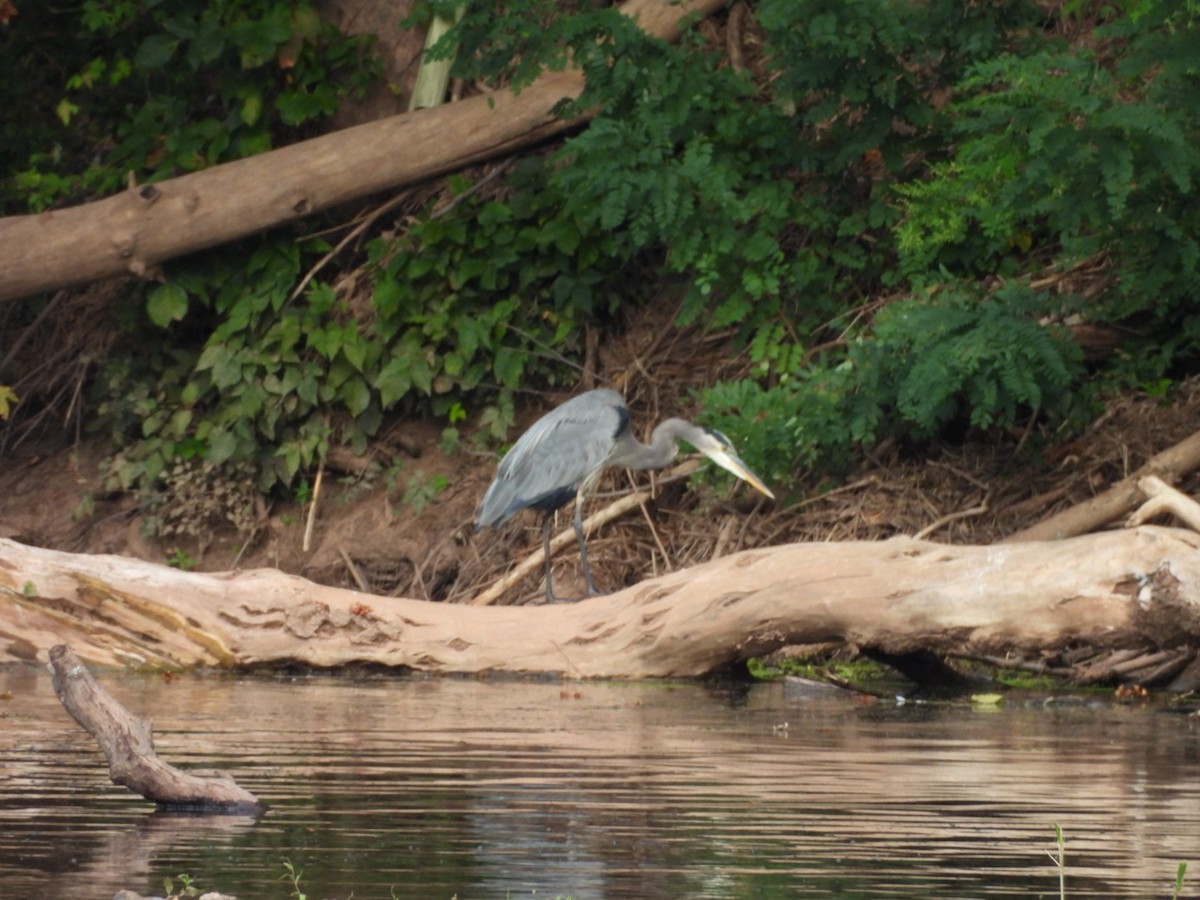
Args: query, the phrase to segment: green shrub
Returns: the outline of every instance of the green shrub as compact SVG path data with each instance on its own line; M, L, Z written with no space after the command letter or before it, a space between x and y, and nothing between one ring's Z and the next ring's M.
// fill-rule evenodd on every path
M6 142L0 154L20 202L35 210L121 189L131 172L140 183L263 152L298 136L306 126L332 115L345 95L364 88L379 69L364 38L345 38L320 18L309 0L159 0L87 0L67 14L33 3L9 27L9 77L1 90L11 93L4 107L22 114L2 113ZM16 67L45 55L48 44L60 55L40 79ZM11 200L4 202L4 211L16 211Z
M1069 45L1029 2L965 4L951 0L762 0L755 7L761 59L739 72L697 31L673 46L650 38L613 8L567 9L548 0L514 0L501 6L473 2L436 52L455 49L459 75L522 86L544 68L579 63L588 78L585 94L561 112L594 111L592 123L543 156L532 152L486 190L452 178L450 204L383 228L293 298L295 286L328 247L314 236L276 234L172 263L128 324L127 342L97 380L98 423L122 448L113 473L122 486L153 486L178 458L254 468L261 487L292 486L337 442L363 449L391 411L461 422L464 430L499 440L512 420L514 394L531 383L570 384L584 326L603 327L668 284L683 284L682 320L729 330L751 362L750 379L706 391L702 404L771 484L785 485L800 465L843 470L857 449L890 434L922 442L953 428L1005 428L1034 415L1062 423L1088 407L1088 372L1058 324L1067 314L1139 335L1126 357L1141 360L1135 377L1156 378L1200 355L1196 296L1200 207L1194 201L1200 108L1196 3L1132 0L1092 12L1103 24ZM300 0L91 2L82 7L81 41L52 109L69 122L49 150L44 122L2 153L17 165L22 204L34 208L120 187L128 169L145 179L212 164L301 136L370 72L361 44L332 35ZM1095 264L1108 280L1083 291L1064 275L1081 263ZM451 12L459 3L436 0L416 16Z

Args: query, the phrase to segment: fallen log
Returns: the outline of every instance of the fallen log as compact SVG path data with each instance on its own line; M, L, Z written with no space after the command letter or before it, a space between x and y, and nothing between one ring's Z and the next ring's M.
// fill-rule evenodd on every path
M262 805L253 794L237 785L231 777L215 770L182 771L164 762L155 753L150 725L130 713L97 682L76 654L64 644L49 649L48 658L55 691L69 714L96 739L108 761L112 783L125 786L163 807L198 811L243 812L259 809Z
M320 585L274 570L211 574L189 573L135 559L62 553L0 539L0 662L44 660L49 647L67 641L86 659L105 665L157 667L256 667L295 664L329 668L364 663L440 673L548 673L571 677L697 677L788 645L837 641L897 654L921 650L980 654L1035 653L1080 643L1109 648L1176 647L1200 640L1200 536L1185 530L1146 526L1059 541L990 546L951 546L905 538L886 541L788 545L745 551L641 583L611 595L554 606L477 606L381 597Z
M504 90L345 129L255 156L152 184L132 184L121 194L76 207L0 219L0 301L121 274L155 278L159 262L284 224L351 200L446 173L532 145L579 123L557 117L552 110L561 101L579 97L584 79L577 69L546 73L518 94ZM708 15L725 4L720 0L629 0L620 8L651 35L674 41L691 17Z
M1005 543L1053 540L1091 532L1134 512L1149 496L1139 483L1153 476L1159 483L1172 481L1200 467L1200 431L1173 446L1155 455L1135 472L1096 496L1052 515L1003 539Z

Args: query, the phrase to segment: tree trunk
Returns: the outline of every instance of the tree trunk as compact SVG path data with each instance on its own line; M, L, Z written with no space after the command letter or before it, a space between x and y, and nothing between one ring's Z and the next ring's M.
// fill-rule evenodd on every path
M122 194L77 207L0 219L0 301L125 273L151 278L164 260L265 230L347 201L445 173L528 146L575 124L552 116L550 110L564 98L577 98L584 84L576 69L544 75L516 95L506 90L347 129L256 156L153 184L133 185ZM677 39L684 16L705 16L724 5L722 0L630 0L621 8L651 34L670 40Z
M978 654L1034 653L1080 643L1101 647L1171 647L1200 639L1200 536L1178 529L1145 526L1053 542L987 546L952 546L914 540L789 545L746 551L579 603L548 606L472 606L380 597L315 584L275 570L217 574L186 573L136 559L68 554L0 540L0 662L45 661L49 647L67 642L86 660L108 665L253 667L297 663L328 668L363 662L440 673L549 673L572 677L695 677L788 645L840 641L895 654L921 650Z

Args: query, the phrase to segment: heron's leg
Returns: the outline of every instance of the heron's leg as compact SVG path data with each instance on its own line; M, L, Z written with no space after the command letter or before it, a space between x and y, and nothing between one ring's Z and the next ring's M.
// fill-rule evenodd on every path
M576 499L574 517L574 527L581 556L584 579L590 596L598 596L604 593L598 590L594 583L587 554L582 519L583 495L581 490Z
M564 602L554 594L552 586L552 567L550 543L552 524L554 512L545 513L543 524L543 535L546 599L548 603Z

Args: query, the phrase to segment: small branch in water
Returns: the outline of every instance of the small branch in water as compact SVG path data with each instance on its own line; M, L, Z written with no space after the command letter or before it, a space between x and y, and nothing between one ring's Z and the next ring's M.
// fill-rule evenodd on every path
M96 681L77 655L67 645L57 645L49 651L49 667L53 674L53 686L61 702L76 721L96 739L109 762L111 780L164 807L218 812L260 810L262 805L255 795L237 785L231 777L216 770L184 772L162 761L155 753L150 725L131 714Z

